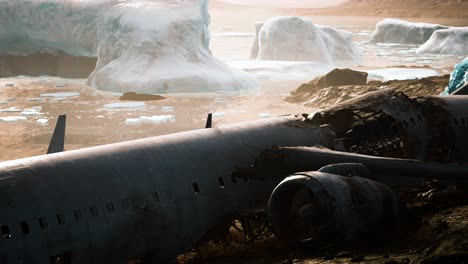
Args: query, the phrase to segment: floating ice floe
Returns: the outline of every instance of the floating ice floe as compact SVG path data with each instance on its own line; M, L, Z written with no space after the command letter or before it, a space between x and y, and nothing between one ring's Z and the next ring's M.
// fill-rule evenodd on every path
M23 110L17 107L9 107L11 108L1 109L0 112L22 112Z
M391 43L414 44L422 44L427 41L436 30L449 28L448 27L436 24L422 23L415 23L402 20L398 19L385 19L378 23L376 29L371 37L370 42L381 43Z
M137 108L144 107L147 105L143 102L123 102L121 103L112 103L106 104L102 107L105 109L118 109L133 108Z
M261 113L260 112L259 117L264 118L270 118L271 116L271 114L267 113Z
M36 98L27 98L26 101L29 102L41 102L45 100L46 99L38 97Z
M145 123L155 123L159 124L160 123L164 123L175 122L176 120L174 116L170 115L159 115L155 116L141 116L138 118L127 118L125 123L129 125L133 125Z
M251 58L256 58L260 60L300 61L315 61L328 64L354 64L362 57L358 50L354 45L352 33L325 26L314 25L311 20L299 17L290 16L288 17L275 17L268 20L262 25L258 23L256 24L258 35L255 39L252 47ZM254 51L258 51L256 55Z
M213 112L213 117L219 117L217 118L222 117L226 114L223 112L215 112L214 114Z
M21 115L41 115L42 113L40 112L42 108L40 107L32 107L34 108L24 109L21 113Z
M170 106L164 106L163 108L162 106L162 111L165 112L170 112L174 111L174 107Z
M50 97L58 99L64 99L73 97L77 97L80 96L80 93L74 92L58 92L54 93L48 93L40 94L40 97Z
M316 62L281 61L239 60L229 61L228 64L233 67L238 68L253 75L258 79L290 80L310 80L318 76L324 75L334 69L334 66Z
M48 125L49 123L48 119L44 118L40 118L42 119L37 119L36 122L37 124L42 125Z
M382 81L395 80L406 80L423 78L440 75L437 71L430 69L425 69L403 68L390 68L386 69L372 70L367 71L369 74L368 79L377 79Z
M22 116L9 116L5 117L0 117L0 122L11 123L26 121L27 121L27 118Z
M440 30L435 31L427 42L422 45L417 51L418 54L425 53L432 53L452 55L457 55L466 56L468 53L468 27L456 27L448 29Z

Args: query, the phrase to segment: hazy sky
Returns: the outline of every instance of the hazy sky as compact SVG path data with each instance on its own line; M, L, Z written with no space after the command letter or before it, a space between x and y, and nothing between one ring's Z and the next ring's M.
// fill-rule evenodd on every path
M312 8L325 7L335 5L345 1L346 0L217 0L219 1L237 4L256 5L267 5L281 7L297 7Z

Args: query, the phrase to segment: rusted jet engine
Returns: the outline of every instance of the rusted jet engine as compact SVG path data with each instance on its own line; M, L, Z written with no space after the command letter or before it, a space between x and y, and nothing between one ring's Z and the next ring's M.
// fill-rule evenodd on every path
M291 149L285 160L276 164L256 162L272 147L310 147L318 145L331 149L381 156L407 158L432 161L456 161L465 162L468 156L468 96L412 98L385 90L325 110L307 118L283 117L212 128L211 119L205 129L84 149L63 152L64 118L60 119L47 155L0 163L0 263L68 263L124 263L137 260L167 262L206 236L215 225L239 213L259 208L266 208L270 199L270 218L278 233L282 233L283 217L298 216L294 239L314 239L322 234L308 220L319 214L326 197L340 199L340 187L352 196L356 191L349 186L359 186L363 197L371 198L389 192L385 185L406 169L397 166L409 165L402 161L389 173L382 173L382 178L368 178L359 168L358 178L347 178L338 165L327 167L318 172L297 174L277 185L288 176L303 171L314 171L328 165L339 163L362 163L375 175L374 163L358 158L350 158L342 153L332 156L321 153L314 157L302 149ZM378 205L386 204L381 211L370 211L376 224L389 207L397 214L394 200L390 194L375 200ZM344 226L321 229L327 231L334 230L336 239L350 239L360 232ZM467 173L464 167L439 167L441 171L455 170L449 180L459 180ZM283 194L290 184L302 186L290 202ZM413 172L428 172L427 164L417 164L412 168ZM336 214L325 215L339 224L340 216ZM281 165L278 171L270 174L272 166ZM378 191L370 191L366 184L377 187ZM327 207L330 212L338 209Z

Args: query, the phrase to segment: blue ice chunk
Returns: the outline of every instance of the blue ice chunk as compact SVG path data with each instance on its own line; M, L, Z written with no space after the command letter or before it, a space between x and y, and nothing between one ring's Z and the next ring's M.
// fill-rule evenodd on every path
M468 57L462 61L454 67L454 71L451 74L449 83L444 92L441 93L441 95L448 95L452 93L463 86L466 83L468 83Z

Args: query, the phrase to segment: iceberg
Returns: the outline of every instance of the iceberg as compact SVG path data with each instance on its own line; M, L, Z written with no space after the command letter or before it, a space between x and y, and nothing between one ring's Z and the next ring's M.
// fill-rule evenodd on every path
M210 21L208 10L208 0L189 0L185 1L159 0L148 1L140 0L21 0L14 1L0 0L0 54L37 57L37 54L50 54L97 58L94 68L88 78L88 84L99 90L118 92L133 92L153 94L158 93L189 93L245 90L257 87L255 79L242 71L231 68L211 55L209 48L210 34L208 28Z
M361 55L355 46L352 39L354 34L326 26L314 25L312 21L301 17L287 16L289 17L275 17L268 20L264 23L255 23L257 34L251 49L251 58L256 58L260 60L299 61L314 61L333 65L355 63L361 58Z
M423 23L415 23L402 20L398 19L393 19L387 18L377 24L376 29L371 37L370 42L377 43L389 43L412 44L422 44L426 42L436 30L447 29L448 27L437 24Z
M453 71L450 76L450 80L448 85L444 91L441 95L448 95L454 92L458 89L460 88L467 83L468 83L468 57L466 57L466 58L455 66Z
M454 28L439 30L435 31L428 41L421 46L416 52L419 54L424 53L435 53L449 55L453 55L466 56L468 53L468 27L452 27Z

